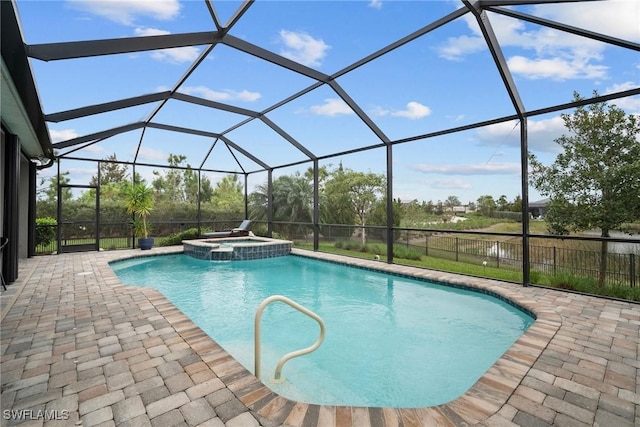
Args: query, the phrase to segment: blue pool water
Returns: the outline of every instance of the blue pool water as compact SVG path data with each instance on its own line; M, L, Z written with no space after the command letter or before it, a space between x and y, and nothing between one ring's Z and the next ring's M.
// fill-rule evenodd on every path
M256 309L266 297L276 294L287 296L320 315L326 323L327 332L324 344L315 353L290 360L284 367L283 374L287 380L283 385L271 382L278 359L287 353L310 345L318 338L319 328L316 322L284 304L276 302L267 307L262 317L262 381L273 390L290 399L317 404L364 406L421 407L444 403L463 395L534 321L532 317L511 305L491 296L399 276L395 276L297 256L291 256L239 262L212 262L179 255L139 258L111 263L123 284L149 286L157 289L249 370L253 373L253 325Z

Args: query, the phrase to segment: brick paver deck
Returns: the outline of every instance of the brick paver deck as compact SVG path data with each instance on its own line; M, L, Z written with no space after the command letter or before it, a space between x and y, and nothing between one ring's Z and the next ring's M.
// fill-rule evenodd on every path
M264 426L443 426L466 425L505 426L636 426L640 425L640 305L533 287L526 288L516 285L355 259L349 262L487 289L514 300L536 313L537 321L467 393L448 404L427 408L369 408L313 405L291 401L273 393L228 354L158 292L153 289L123 286L109 267L109 261L144 254L131 250L37 257L20 262L20 278L2 295L1 352L1 391L2 427L18 424L33 426L216 426L239 427ZM155 248L144 255L181 251L175 248ZM331 255L303 252L314 256L336 259Z

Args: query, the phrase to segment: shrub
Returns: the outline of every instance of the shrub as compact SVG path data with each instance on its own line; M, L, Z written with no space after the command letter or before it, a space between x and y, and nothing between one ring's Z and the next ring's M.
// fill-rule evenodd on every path
M198 228L191 228L178 233L174 233L168 236L161 239L158 244L160 246L169 246L178 245L182 244L182 240L194 239L198 237Z
M596 278L589 278L574 276L568 273L558 273L549 278L550 285L558 288L571 290L594 295L599 295L635 301L640 301L640 288L632 288L627 285L616 283L612 283L600 287Z
M335 247L337 248L361 252L368 252L367 247L362 245L363 244L359 241L347 240L339 240L335 242Z
M520 212L502 211L494 211L491 216L493 218L506 219L517 222L522 222L522 213Z
M361 242L350 240L349 241L342 240L334 242L336 248L366 253L370 253L383 256L386 255L387 247L385 243L371 243L363 246ZM394 257L402 259L416 260L417 261L421 260L422 253L411 248L401 245L394 245Z
M400 245L394 245L394 257L405 259L418 261L421 260L422 253L412 248Z
M560 272L550 277L550 284L551 286L563 289L574 290L591 293L597 293L598 284L597 279L591 278L586 278L575 276L569 273Z
M35 236L35 240L36 246L47 246L53 241L56 236L56 231L57 221L55 218L47 217L46 217L36 219Z

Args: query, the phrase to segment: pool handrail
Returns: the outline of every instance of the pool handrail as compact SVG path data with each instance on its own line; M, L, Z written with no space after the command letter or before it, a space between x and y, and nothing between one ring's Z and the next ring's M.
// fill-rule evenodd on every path
M254 321L254 374L259 380L261 375L261 316L266 306L273 302L278 301L285 303L317 321L320 327L320 335L314 344L306 348L291 352L284 355L277 364L274 376L274 380L283 382L284 378L281 378L281 372L284 365L287 361L293 358L308 354L316 350L322 343L324 339L326 329L324 321L319 315L290 299L281 295L272 295L264 300L257 309Z

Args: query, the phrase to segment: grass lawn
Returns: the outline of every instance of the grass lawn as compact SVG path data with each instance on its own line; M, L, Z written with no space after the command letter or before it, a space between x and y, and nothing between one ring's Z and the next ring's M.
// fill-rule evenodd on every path
M555 275L545 274L535 271L531 271L531 282L543 286L576 291L583 293L617 298L635 301L640 301L640 287L632 288L624 284L610 284L600 287L593 278L579 277L561 273ZM394 256L394 264L405 265L472 276L499 280L516 283L522 283L523 277L522 272L469 263L460 262L428 256L421 256L419 260L413 260L401 258ZM333 242L319 243L319 251L322 252L364 259L374 259L374 254L360 251L337 248ZM313 244L296 242L294 246L300 249L313 250ZM387 257L380 254L380 261L387 262Z
M479 265L453 261L444 259L426 256L422 256L420 260L412 260L394 257L394 263L398 264L462 274L514 282L522 282L522 273L514 271ZM374 259L374 254L351 250L336 248L334 243L319 243L319 251L334 254L365 259ZM313 244L309 243L296 243L294 247L302 249L313 250ZM386 262L388 258L384 255L380 255L380 261Z

